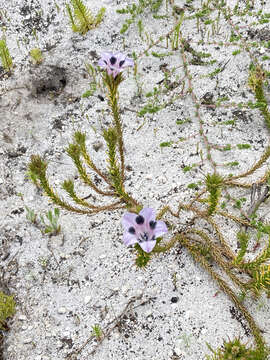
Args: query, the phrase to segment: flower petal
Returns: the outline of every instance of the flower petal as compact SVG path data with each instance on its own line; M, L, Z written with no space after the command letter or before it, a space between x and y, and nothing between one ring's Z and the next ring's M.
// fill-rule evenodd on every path
M115 78L121 71L118 69L114 69L112 72L113 77Z
M156 240L149 240L147 241L141 242L141 243L139 242L140 247L147 253L149 253L153 250L154 246L155 248Z
M128 212L126 213L125 213L122 219L122 224L125 230L128 230L131 226L135 227L137 225L135 220L137 216L137 214L129 212Z
M107 61L108 63L109 61L109 60L113 55L113 53L111 52L103 52L101 55L101 59L103 59Z
M133 59L126 57L125 60L124 64L122 65L123 69L124 67L128 67L129 66L134 67L134 63Z
M126 55L123 54L119 52L120 53L117 53L114 55L117 59L117 66L119 66L119 63L124 60L126 59Z
M107 69L108 76L109 75L113 75L114 71L114 69L113 71L110 67L106 67Z
M140 215L144 217L146 223L148 223L152 220L154 221L155 219L156 213L154 209L152 208L145 208L141 210L139 214Z
M134 61L132 59L121 53L118 53L114 56L117 57L117 65L119 68L123 68L129 66L134 66Z
M98 62L98 66L102 68L103 68L107 67L106 62L105 64L104 59L100 59Z
M130 233L126 231L123 235L123 240L124 244L128 246L137 243L137 239L135 235L134 234L130 234Z
M168 232L167 226L166 226L165 222L159 220L158 222L157 220L156 226L154 230L154 233L156 237L158 237Z
M110 58L113 54L109 52L105 52L101 54L101 57L98 62L98 66L102 67L103 68L104 68L108 67L109 63L109 60Z
M125 57L127 56L121 53L103 52L100 59L98 63L99 66L107 71L108 75L112 75L115 79L119 73L123 71L125 67L132 66L134 66L134 62L131 58Z

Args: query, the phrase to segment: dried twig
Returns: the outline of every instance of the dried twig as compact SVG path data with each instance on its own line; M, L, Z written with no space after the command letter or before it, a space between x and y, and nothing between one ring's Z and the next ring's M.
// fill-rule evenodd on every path
M131 297L130 299L123 310L121 314L116 317L112 321L108 323L102 331L103 332L103 336L99 341L94 348L88 355L89 356L94 354L105 339L111 334L114 329L118 327L122 320L124 316L125 315L131 310L147 304L151 302L155 298L151 297L143 301L139 304L135 306L131 306L137 301L142 299L143 294L140 295ZM75 360L77 359L77 355L81 353L84 348L94 339L96 339L95 335L91 335L84 343L83 345L76 350L67 355L66 359L69 360Z

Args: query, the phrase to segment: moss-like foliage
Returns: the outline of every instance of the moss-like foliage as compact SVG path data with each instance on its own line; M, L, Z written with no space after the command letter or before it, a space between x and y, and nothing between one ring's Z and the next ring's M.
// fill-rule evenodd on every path
M8 71L12 68L12 63L13 65L12 59L10 55L9 50L7 46L6 41L7 40L4 39L0 40L0 56L3 68Z
M223 181L223 179L219 174L216 173L212 174L207 174L206 179L206 184L207 190L210 194L208 201L209 201L208 215L212 215L215 212L221 192L221 188Z
M129 19L126 20L122 27L120 31L122 34L126 32L129 28L136 20L139 16L145 14L146 10L150 10L155 15L161 7L163 0L138 0L136 4L134 3L124 8L117 10L118 13L123 14L128 14L130 15ZM141 20L138 21L138 27L142 26Z
M71 0L70 5L66 3L66 8L69 16L73 32L79 32L84 35L85 34L91 29L92 29L98 26L102 20L104 16L105 12L105 8L103 7L101 8L96 16L94 16L89 8L85 6L82 0ZM73 11L72 12L71 5L73 9Z
M266 75L263 69L260 65L254 66L256 65L252 64L251 63L249 76L248 83L250 87L253 91L255 95L257 102L257 106L260 110L265 120L266 125L270 130L270 113L268 109L268 103L264 93L264 82L266 79Z
M83 214L93 214L98 212L126 207L130 208L137 207L138 203L126 192L124 184L125 180L125 171L122 124L120 117L118 102L118 87L124 79L120 72L115 78L107 74L103 76L104 84L108 90L107 96L112 110L113 124L114 125L103 131L103 136L107 146L107 165L108 172L103 172L97 167L91 157L87 149L86 142L86 134L79 132L75 132L73 142L69 144L66 151L76 167L82 182L99 195L106 197L117 198L114 202L101 205L91 203L81 196L77 194L73 180L68 179L63 182L62 187L70 198L76 205L69 203L63 196L59 195L50 185L47 173L47 162L38 155L32 155L30 163L28 167L28 175L35 185L43 189L46 195L58 206L73 212ZM101 185L97 185L93 178L93 172L99 178Z
M207 356L207 360L266 360L269 353L264 347L254 348L247 347L247 345L242 343L239 338L237 338L231 341L224 341L223 346L219 349L215 351L208 345L209 349L215 354L212 356Z
M150 254L143 251L141 247L137 244L135 244L135 248L137 252L137 256L135 262L136 266L139 268L145 268L150 260L151 259L151 255Z
M7 326L6 323L7 319L12 317L15 313L15 308L16 304L14 300L13 296L9 296L5 294L2 292L0 292L0 330L7 330Z
M32 49L31 49L29 54L30 54L32 62L37 65L41 64L43 60L43 58L41 50L38 48L34 48Z

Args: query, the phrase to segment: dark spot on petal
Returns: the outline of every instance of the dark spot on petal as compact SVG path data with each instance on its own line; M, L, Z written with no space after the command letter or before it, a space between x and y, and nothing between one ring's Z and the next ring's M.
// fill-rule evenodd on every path
M143 216L139 215L138 215L135 220L136 220L136 223L140 225L144 223L144 219Z
M105 60L102 61L107 65L107 61Z
M145 233L140 233L140 234L137 240L138 240L139 243L146 242L150 239L149 238L148 233L144 232Z
M130 227L128 231L130 234L135 234L135 228L134 227Z
M151 220L149 223L151 229L154 230L156 226L157 222L156 224L156 221Z
M124 65L125 60L123 60L119 62L119 67L122 67L123 63Z
M112 65L114 65L115 64L117 60L116 57L112 56L110 59L111 66Z

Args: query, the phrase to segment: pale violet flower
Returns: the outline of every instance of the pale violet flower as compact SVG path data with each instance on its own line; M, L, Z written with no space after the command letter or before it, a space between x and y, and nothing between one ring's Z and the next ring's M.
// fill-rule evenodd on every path
M152 251L155 246L157 238L162 235L168 231L166 224L162 221L158 220L156 222L155 217L156 217L155 210L151 208L144 208L138 214L129 212L125 213L122 219L122 224L125 231L123 235L123 241L127 246L132 244L138 243L143 250L148 253Z
M123 71L125 67L132 66L133 68L134 64L134 61L130 58L126 57L126 55L119 53L114 54L110 52L105 52L101 54L101 58L98 63L98 67L99 66L107 71L108 75L112 75L115 78L119 73Z

